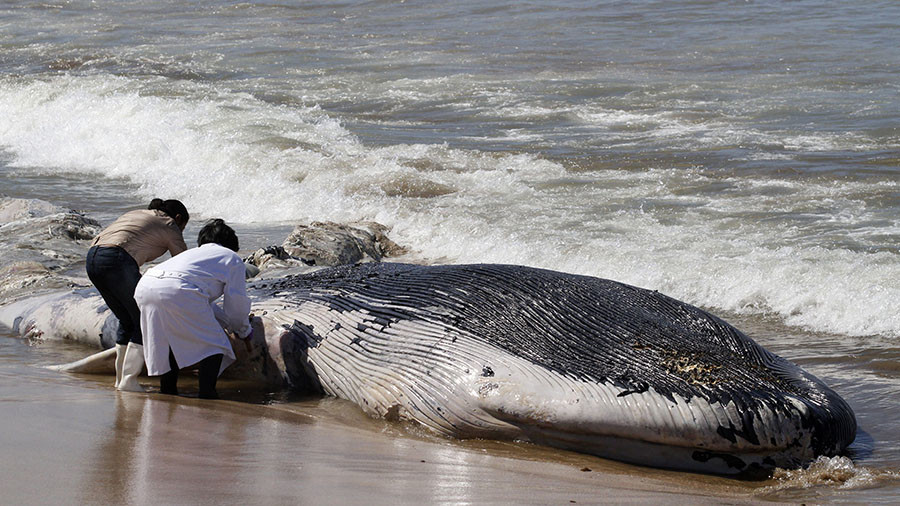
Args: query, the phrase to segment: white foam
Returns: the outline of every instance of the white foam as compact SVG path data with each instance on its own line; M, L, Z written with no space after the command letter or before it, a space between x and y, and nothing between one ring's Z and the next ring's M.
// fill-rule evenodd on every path
M246 95L189 83L166 96L154 91L154 82L97 75L77 77L64 75L40 81L0 80L0 143L13 157L12 164L46 172L63 171L125 178L140 184L140 200L157 196L182 199L196 217L220 216L234 223L375 220L393 227L391 237L427 258L453 262L491 262L523 264L609 278L658 290L691 303L743 313L776 315L792 325L842 334L900 336L900 266L896 252L879 250L875 237L897 233L897 217L878 216L860 196L897 192L900 182L865 183L751 179L710 175L699 170L593 171L572 175L559 164L534 155L493 153L431 145L366 146L343 125L316 107L275 106ZM709 138L714 132L670 118L613 113L603 121L652 123L670 121L674 136L680 128ZM720 129L715 136L744 135Z
M848 457L827 457L821 456L811 463L806 469L792 470L777 469L773 477L777 483L764 489L765 493L793 489L805 489L822 486L834 486L841 490L873 487L886 481L895 481L900 479L900 473L893 471L857 466Z
M662 109L651 112L638 112L592 107L574 114L577 119L605 133L615 131L612 140L626 146L644 142L648 139L671 142L683 149L713 149L722 147L751 146L764 147L766 151L749 153L747 158L752 160L775 159L791 159L798 153L804 153L843 150L849 151L878 148L872 140L856 134L821 132L799 134L786 131L764 131L754 127L742 125L740 121L716 117L701 119L687 119L678 115L677 110ZM693 109L699 104L692 104Z

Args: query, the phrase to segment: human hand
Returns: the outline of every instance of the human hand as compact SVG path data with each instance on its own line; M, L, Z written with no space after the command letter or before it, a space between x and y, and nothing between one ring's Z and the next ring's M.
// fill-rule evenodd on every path
M241 338L241 340L244 344L245 349L248 353L252 352L253 347L251 343L251 340L253 336L253 330L252 325L249 332L245 337Z
M250 329L247 335L241 338L241 339L245 340L249 340L253 335L253 324L254 314L250 313L248 317L248 320L250 324Z

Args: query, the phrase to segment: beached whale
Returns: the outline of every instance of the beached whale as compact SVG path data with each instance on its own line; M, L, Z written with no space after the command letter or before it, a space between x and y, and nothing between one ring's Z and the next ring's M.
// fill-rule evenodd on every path
M463 438L519 439L639 464L695 471L728 474L802 465L818 456L840 454L855 439L856 419L847 403L815 377L790 362L771 353L718 317L658 293L603 279L509 265L420 265L368 263L253 283L251 289L257 321L250 351L234 346L240 357L233 373L295 388L320 392L354 402L370 415L418 423L440 434ZM26 300L0 308L0 321L23 334L74 332L67 338L104 343L102 303L90 312L85 291L36 302Z

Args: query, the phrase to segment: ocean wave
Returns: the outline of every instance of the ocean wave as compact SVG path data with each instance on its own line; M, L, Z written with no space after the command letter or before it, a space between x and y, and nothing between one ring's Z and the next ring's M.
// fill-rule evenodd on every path
M660 291L695 304L745 314L775 315L791 326L842 334L900 336L900 268L894 207L869 205L874 198L889 202L899 183L893 181L746 178L693 168L579 171L576 179L561 163L533 154L482 151L439 144L367 145L337 118L315 106L278 104L204 84L98 75L62 75L40 79L4 78L0 85L0 142L12 166L44 173L78 173L93 177L128 179L139 187L137 201L159 196L182 199L197 216L218 216L240 223L373 220L393 227L398 240L413 247L424 260L439 259L456 263L481 262L514 263L610 278ZM677 130L680 119L612 114L603 121L673 121ZM709 134L701 124L695 132Z
M611 142L633 146L648 140L667 141L667 149L713 149L725 147L740 147L749 151L745 158L749 160L776 159L791 159L795 154L837 151L855 151L889 148L883 143L856 133L838 133L823 131L802 133L784 130L763 130L732 118L723 118L714 111L709 111L698 117L683 117L677 109L669 110L663 109L647 112L601 109L577 111L576 117L586 125L590 125L612 133Z

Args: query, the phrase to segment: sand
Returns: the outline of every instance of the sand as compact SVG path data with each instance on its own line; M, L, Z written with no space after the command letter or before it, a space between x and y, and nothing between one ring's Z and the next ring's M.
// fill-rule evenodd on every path
M117 392L112 389L113 377L56 373L39 365L76 358L84 348L32 345L20 340L0 336L0 449L0 495L4 504L480 504L715 503L741 504L755 502L756 485L728 479L646 469L523 443L449 440L420 433L416 428L368 418L348 402L325 398L292 399L285 394L248 391L242 384L220 384L223 400L205 401L195 398L196 382L191 378L183 378L183 397ZM154 387L154 382L144 377L143 383Z

